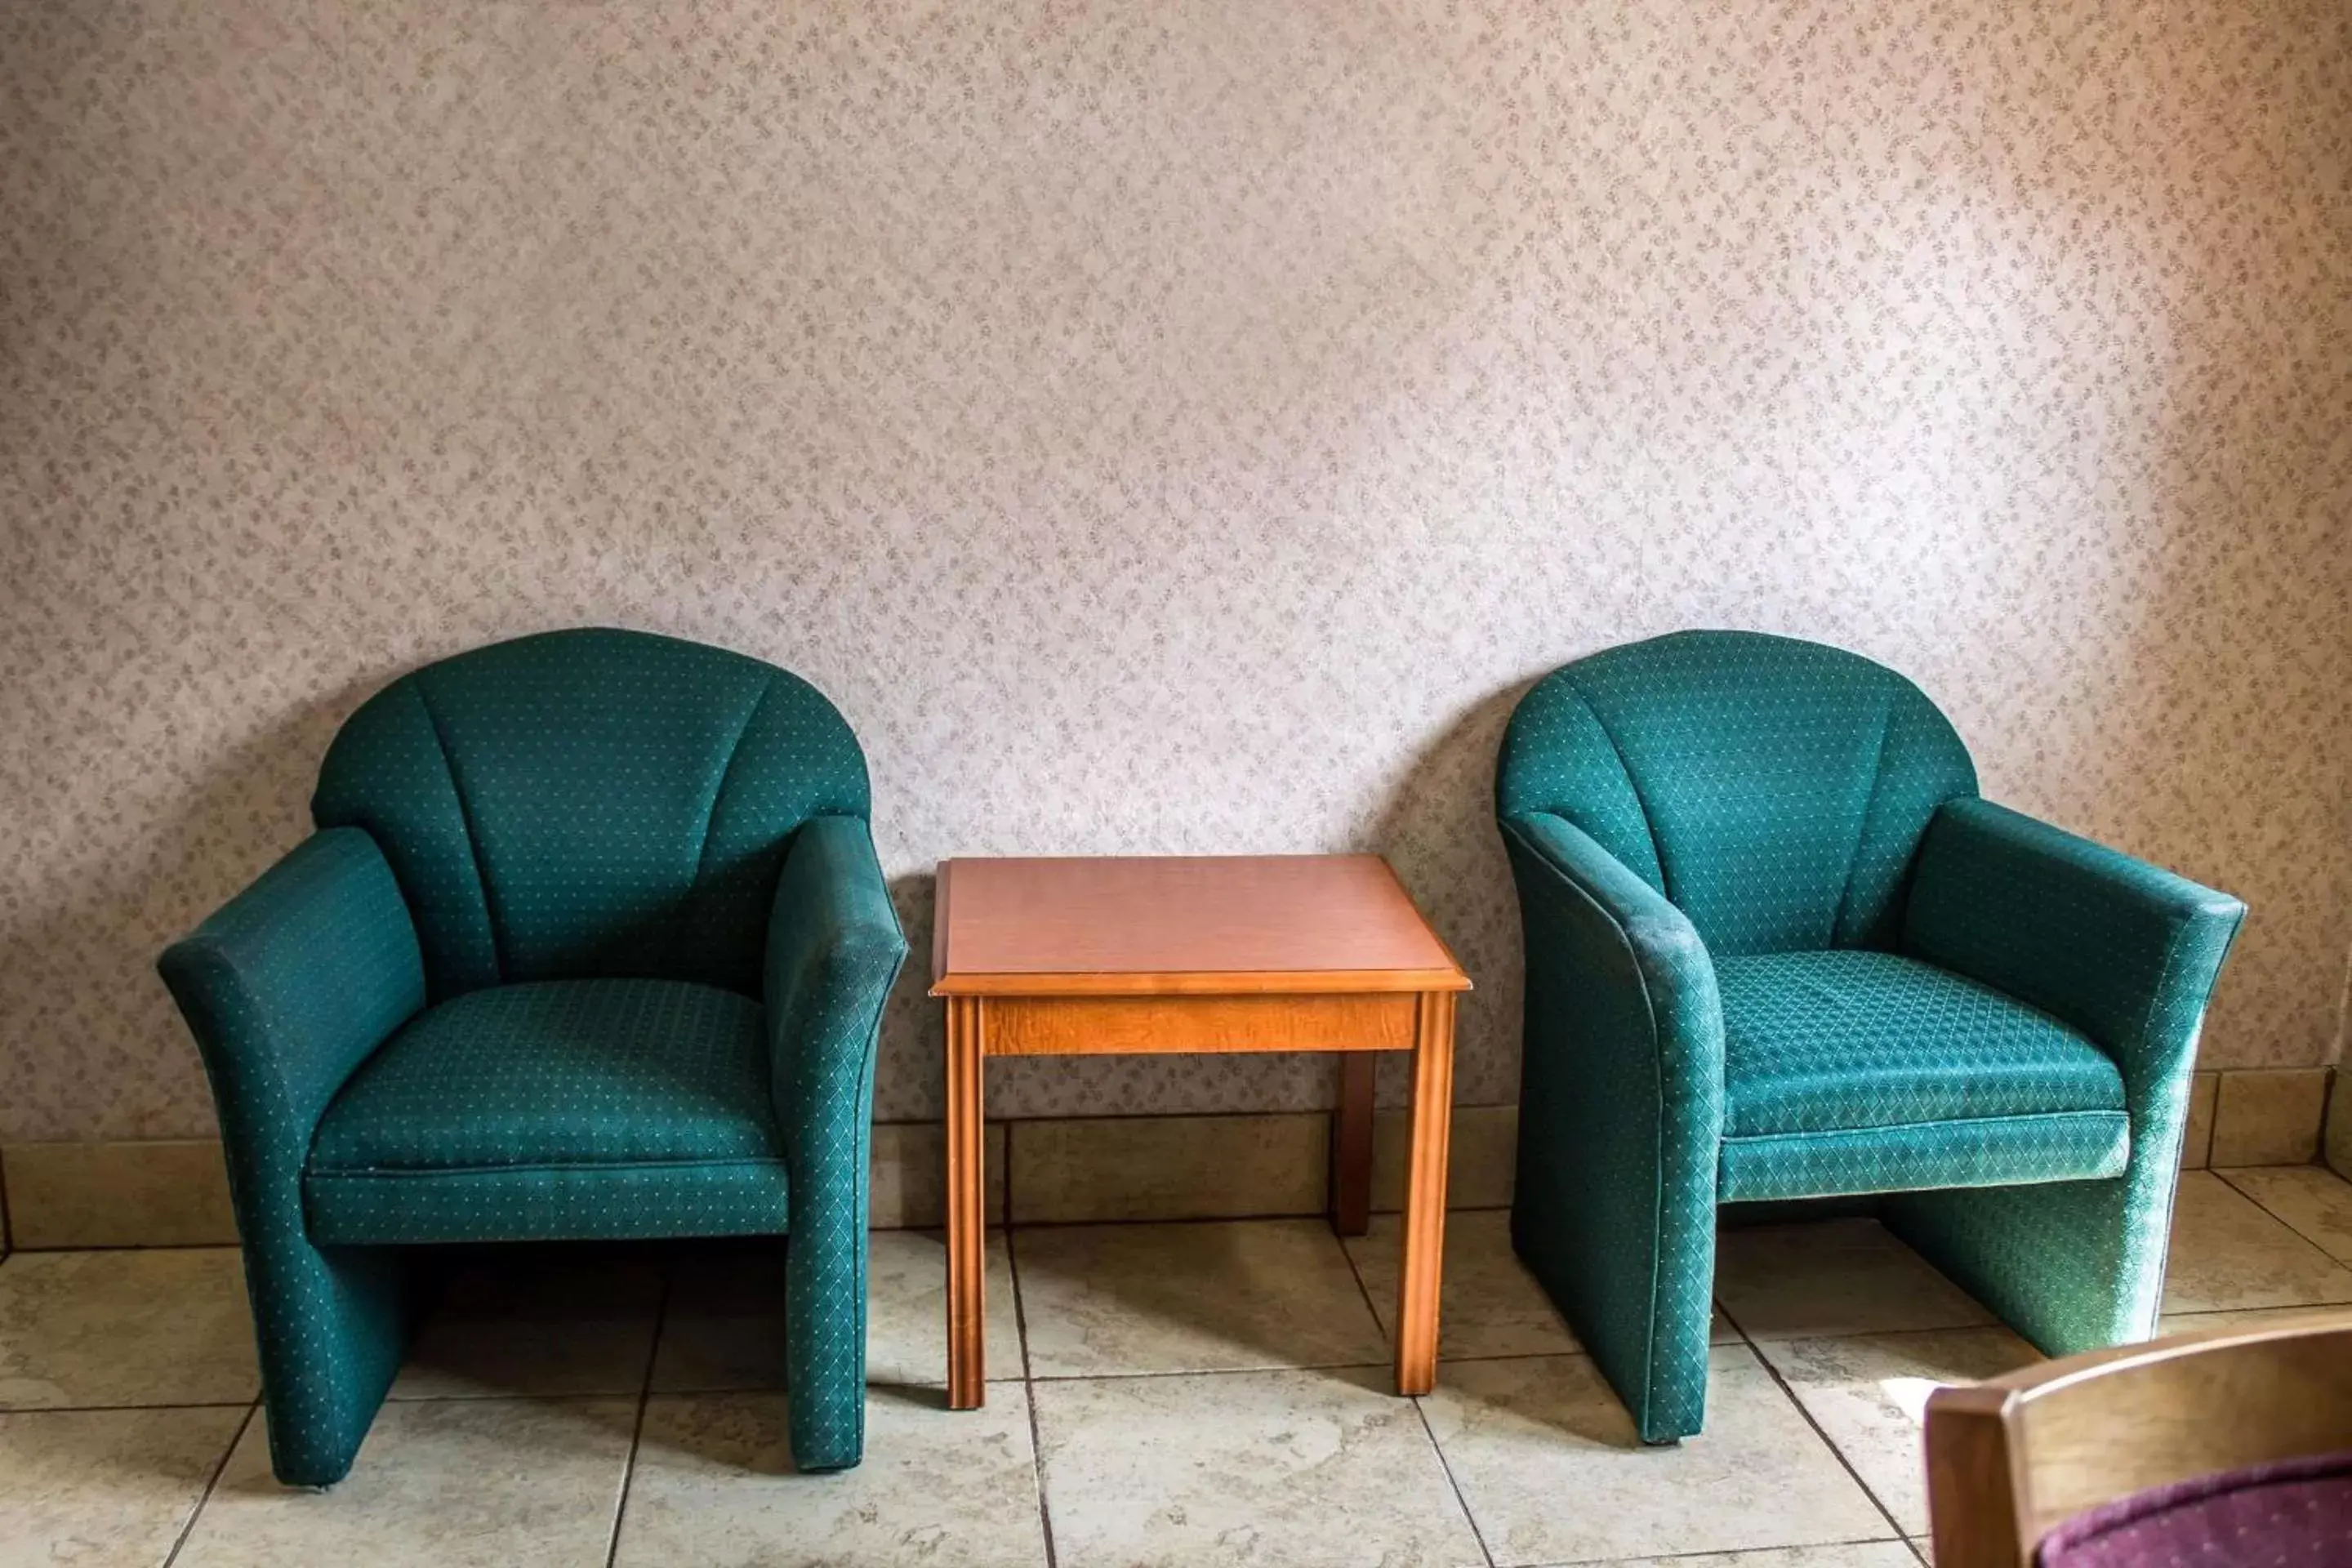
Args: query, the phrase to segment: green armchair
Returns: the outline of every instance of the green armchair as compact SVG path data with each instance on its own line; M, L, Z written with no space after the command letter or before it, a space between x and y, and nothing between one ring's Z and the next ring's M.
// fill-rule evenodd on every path
M1515 710L1499 757L1496 811L1521 904L1527 958L1526 1023L1513 1241L1629 1407L1644 1442L1672 1442L1701 1429L1718 1204L1874 1194L1885 1223L2043 1351L2057 1355L2147 1336L2154 1329L2197 1035L2209 994L2244 910L2240 901L1979 799L1970 758L1949 723L1915 686L1888 669L1838 649L1750 633L1685 632L1616 648L1564 667L1538 684Z
M409 1319L402 1247L423 1243L771 1235L785 1237L785 1366L795 1462L812 1471L856 1465L863 1449L868 1149L878 1015L907 950L870 842L865 759L841 715L802 679L741 655L646 634L592 629L534 636L471 651L400 678L356 711L329 750L311 805L318 831L160 959L160 969L194 1032L218 1105L257 1338L274 1470L289 1484L328 1486L345 1475L403 1355Z

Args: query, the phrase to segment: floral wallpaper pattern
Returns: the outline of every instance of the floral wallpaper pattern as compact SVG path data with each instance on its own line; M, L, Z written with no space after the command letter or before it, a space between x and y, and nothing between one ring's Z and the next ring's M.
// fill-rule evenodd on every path
M2340 4L1771 0L40 0L0 11L0 1139L175 1135L211 1125L200 1069L150 965L155 951L297 840L313 767L340 717L401 669L481 641L562 623L621 623L733 645L806 674L845 709L873 759L878 839L919 954L928 940L929 868L950 853L1383 849L1479 981L1461 1016L1461 1098L1507 1101L1516 1089L1517 932L1486 803L1499 726L1526 682L1580 652L1684 625L1746 626L1842 642L1911 673L1953 714L1995 795L2242 893L2255 911L2209 1026L2206 1065L2318 1064L2336 1050L2352 914L2352 23ZM1009 1114L1309 1107L1328 1098L1326 1062L1163 1058L994 1068L992 1108ZM890 1014L879 1098L887 1118L937 1110L938 1024L912 973Z

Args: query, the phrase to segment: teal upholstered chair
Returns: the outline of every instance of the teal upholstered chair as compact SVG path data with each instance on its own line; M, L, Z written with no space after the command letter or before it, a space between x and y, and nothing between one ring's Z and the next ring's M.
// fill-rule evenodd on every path
M344 725L326 757L311 806L317 832L163 957L160 967L197 1038L221 1119L258 1341L274 1469L288 1483L325 1486L345 1475L402 1357L408 1319L402 1247L416 1243L772 1235L785 1237L785 1367L795 1461L808 1470L856 1465L863 1445L868 1152L877 1016L906 950L868 836L868 777L853 732L823 696L792 674L720 649L627 631L579 629L503 642L414 671L376 694Z
M1970 759L1949 723L1913 684L1860 657L1808 643L1744 633L1686 632L1616 648L1567 666L1538 683L1515 710L1500 756L1496 806L1521 904L1527 954L1526 1028L1514 1242L1626 1403L1644 1441L1670 1442L1701 1428L1718 1204L1873 1194L1887 1224L2047 1353L2073 1352L2153 1332L2197 1034L2208 995L2244 910L2232 899L1979 799Z

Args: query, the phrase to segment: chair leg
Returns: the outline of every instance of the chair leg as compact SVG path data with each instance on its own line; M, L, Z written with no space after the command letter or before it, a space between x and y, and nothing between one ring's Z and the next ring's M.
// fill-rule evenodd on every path
M2108 1180L1904 1194L1885 1200L1885 1219L1891 1229L2047 1355L2064 1355L2145 1339L2157 1330L2173 1198L2170 1161L2136 1155L2125 1175Z
M273 1472L289 1486L324 1488L346 1476L404 1356L410 1327L404 1261L396 1248L318 1248L298 1237L277 1237L246 1249L247 1273L257 1342Z
M1643 1443L1667 1444L1700 1432L1705 1415L1724 1088L1720 1008L1712 963L1687 926L1672 942L1654 931L1636 942L1601 903L1507 832L1529 961L1527 967L1517 1175L1512 1222L1513 1244L1625 1404Z
M786 1343L790 1440L795 1467L805 1473L853 1468L862 1461L865 1429L867 1245L861 1202L856 1223L786 1238Z
M1611 1170L1567 1169L1529 1153L1525 1136L1512 1219L1513 1247L1577 1332L1580 1341L1627 1407L1643 1444L1671 1444L1702 1430L1706 1390L1715 1236L1711 1185L1703 1205L1675 1209Z

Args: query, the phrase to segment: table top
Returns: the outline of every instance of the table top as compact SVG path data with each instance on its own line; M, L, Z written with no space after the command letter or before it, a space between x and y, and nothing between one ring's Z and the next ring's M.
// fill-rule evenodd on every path
M1374 855L1344 856L960 858L940 865L933 950L933 995L1058 995L1447 991L1468 990L1469 979L1384 860Z

